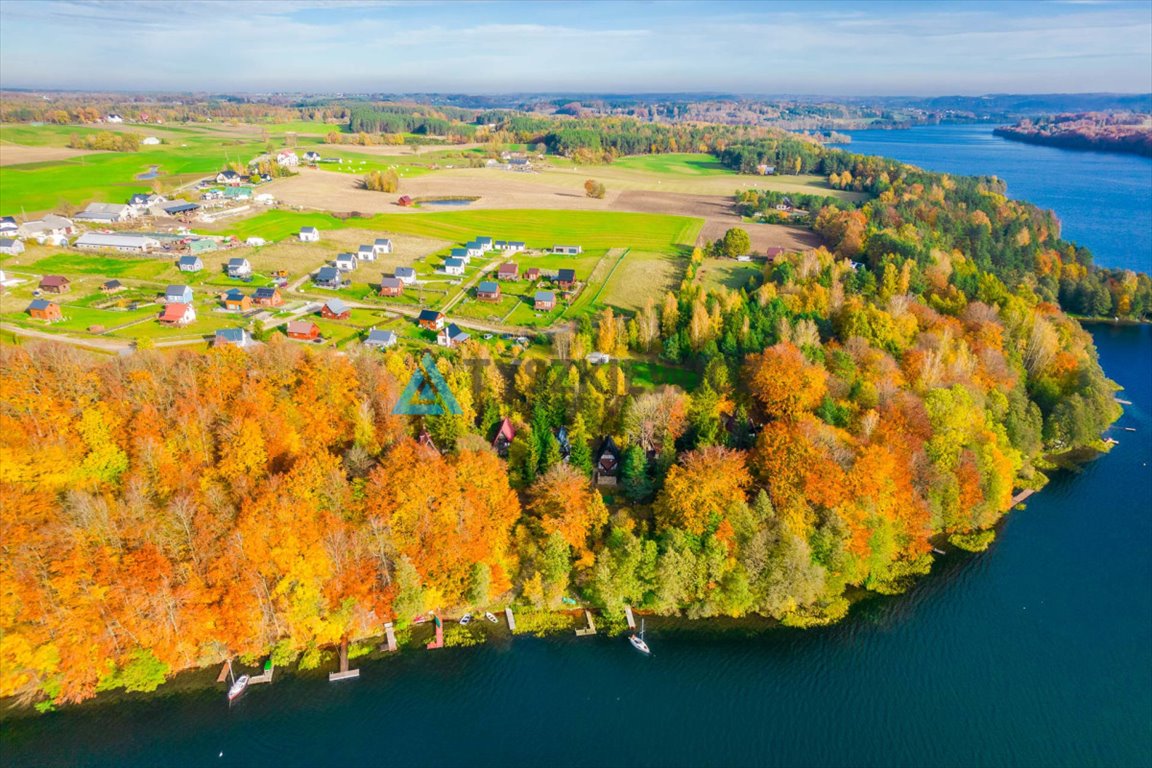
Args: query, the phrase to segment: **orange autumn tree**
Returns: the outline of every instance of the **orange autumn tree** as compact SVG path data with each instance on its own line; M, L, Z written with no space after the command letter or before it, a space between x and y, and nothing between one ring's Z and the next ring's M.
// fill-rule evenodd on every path
M768 419L793 419L803 412L814 410L821 402L827 390L828 374L822 367L808 363L798 348L786 341L764 350L760 355L750 355L745 362L744 380L751 394Z
M574 550L582 555L588 553L589 537L604 526L608 518L608 513L600 494L591 487L586 476L567 464L556 464L531 487L529 508L538 519L545 534L559 533Z
M722 519L730 506L743 502L752 480L742 452L714 446L683 454L677 463L669 469L664 486L655 506L657 523L663 528L682 528L696 535L703 533L706 528Z

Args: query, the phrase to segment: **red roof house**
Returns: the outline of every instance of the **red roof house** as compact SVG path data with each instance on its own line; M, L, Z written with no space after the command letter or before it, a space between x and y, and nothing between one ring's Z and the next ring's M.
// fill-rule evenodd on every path
M287 323L287 335L293 339L308 341L314 341L320 337L320 329L314 322L306 320L298 320Z

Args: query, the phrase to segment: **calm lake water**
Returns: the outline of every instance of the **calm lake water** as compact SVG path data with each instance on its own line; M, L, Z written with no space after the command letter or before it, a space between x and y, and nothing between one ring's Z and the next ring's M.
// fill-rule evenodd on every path
M0 724L0 765L176 766L328 766L408 765L513 766L977 765L1152 766L1152 327L1093 327L1103 364L1133 403L1113 433L1121 444L1077 473L1064 473L1007 520L996 544L986 554L949 554L909 594L864 602L838 627L805 631L781 629L747 635L648 623L653 658L639 657L622 638L516 638L477 648L406 652L388 660L362 664L362 678L333 685L320 678L285 678L253 689L230 710L220 689L81 706L44 716L19 717ZM981 171L1006 176L1015 195L1026 195L991 156ZM1112 226L1137 239L1130 220L1119 217ZM927 153L944 163L950 146L944 142ZM1121 260L1097 245L1100 261L1115 264ZM1012 145L1024 152L1048 152L1028 145Z

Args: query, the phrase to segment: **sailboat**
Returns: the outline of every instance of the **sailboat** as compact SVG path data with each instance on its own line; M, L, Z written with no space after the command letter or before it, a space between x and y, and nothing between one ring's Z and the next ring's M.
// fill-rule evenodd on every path
M233 682L227 694L229 703L233 701L245 691L249 683L250 679L248 675L242 675L238 678L235 677L232 671L231 661L229 659L229 672Z
M641 630L639 635L633 634L629 636L629 642L638 651L647 656L651 656L651 651L644 638L644 619L642 619L641 626Z

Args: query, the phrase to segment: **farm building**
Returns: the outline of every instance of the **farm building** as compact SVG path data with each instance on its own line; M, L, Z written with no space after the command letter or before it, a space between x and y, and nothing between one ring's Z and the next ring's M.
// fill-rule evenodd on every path
M381 285L379 293L382 296L393 297L402 295L404 286L403 282L397 278L393 277L384 276L381 281Z
M510 419L505 417L500 424L492 441L491 445L500 457L506 457L510 446L515 437L516 431Z
M300 229L298 236L300 241L305 242L319 242L320 238L319 230L313 226L305 226Z
M378 238L374 240L373 249L377 255L382 255L391 254L393 251L393 246L392 241L388 238Z
M560 288L564 290L572 290L576 284L576 278L574 270L570 269L559 269L555 281Z
M582 253L582 247L578 245L555 245L552 250L552 254L567 255L578 255Z
M364 342L364 346L372 347L382 349L396 345L397 337L394 332L387 330L372 329Z
M531 282L534 282L540 279L541 275L541 270L537 267L532 267L525 271L525 279Z
M434 310L426 309L421 311L418 317L418 324L423 328L430 330L438 331L443 327L445 319L444 314Z
M414 268L410 267L397 267L394 271L394 276L402 282L406 284L411 284L416 282L416 273Z
M213 347L231 346L242 348L246 348L255 344L247 330L243 328L225 328L216 330L212 344Z
M369 245L359 245L356 255L359 260L364 261L375 261L377 254L373 246Z
M24 252L25 248L24 243L18 240L11 238L0 238L0 254L17 255Z
M238 288L233 288L224 293L221 299L225 309L244 312L250 310L252 306L252 302L251 298Z
M139 234L106 234L89 232L82 235L75 241L74 246L78 248L98 250L113 250L123 252L145 253L161 246L158 239Z
M195 254L199 254L206 253L218 250L219 244L215 239L209 238L200 238L190 241L189 246L190 253Z
M70 281L67 277L58 275L46 275L41 280L38 287L41 290L48 293L61 294L69 292L70 288Z
M253 305L267 308L278 307L284 303L282 296L277 288L273 287L262 287L257 289L253 295Z
M136 213L131 206L124 204L100 203L91 203L81 212L75 215L75 219L88 222L103 223L113 223L125 221L133 217Z
M476 299L484 301L499 301L501 297L501 292L499 284L494 281L482 281L477 285L476 292Z
M765 249L765 256L769 259L773 259L777 258L785 253L785 248L780 246L770 246Z
M355 270L358 263L357 254L347 253L339 253L335 260L334 264L337 269L343 272L350 272Z
M351 311L343 301L337 298L331 298L321 307L320 314L322 318L329 319L340 320L347 319L350 315Z
M41 219L26 222L18 227L18 234L24 237L40 240L45 238L71 235L74 231L74 223L71 219L53 214L46 214Z
M185 272L197 272L203 270L203 263L199 256L189 255L187 256L182 256L178 261L177 265L179 270Z
M252 269L250 264L246 258L239 257L229 259L226 266L228 277L239 278L249 277L252 273Z
M223 197L227 200L247 200L251 198L253 193L253 188L249 186L242 186L238 185L227 188L223 191Z
M196 313L192 304L188 303L168 303L165 306L158 319L161 324L180 327L185 326L196 320Z
M289 338L306 341L314 341L320 338L320 328L314 322L307 320L296 320L288 323L286 330Z
M444 270L445 274L457 276L463 275L465 271L465 262L461 259L449 257L444 263Z
M103 283L100 288L101 293L110 294L116 293L125 289L125 287L118 279L112 279Z
M174 285L167 286L165 293L165 301L169 303L191 303L193 299L193 292L191 287L186 285Z
M437 336L437 344L447 348L451 348L468 340L470 336L453 323L442 329Z
M313 279L314 284L320 287L334 288L338 289L344 287L345 283L338 269L334 267L322 267L314 274Z
M550 311L555 307L556 301L554 292L550 291L537 291L534 296L534 309L541 311Z
M173 202L166 204L161 207L164 212L171 216L178 216L195 212L202 206L194 202L178 201Z
M497 272L498 279L503 280L509 280L514 281L519 279L518 266L515 262L508 262L507 263L501 264Z
M402 195L397 201L397 205L403 207L411 207L414 203L413 199L407 195Z
M62 319L62 313L59 304L42 299L35 299L29 305L26 310L30 317L51 322L57 321Z

